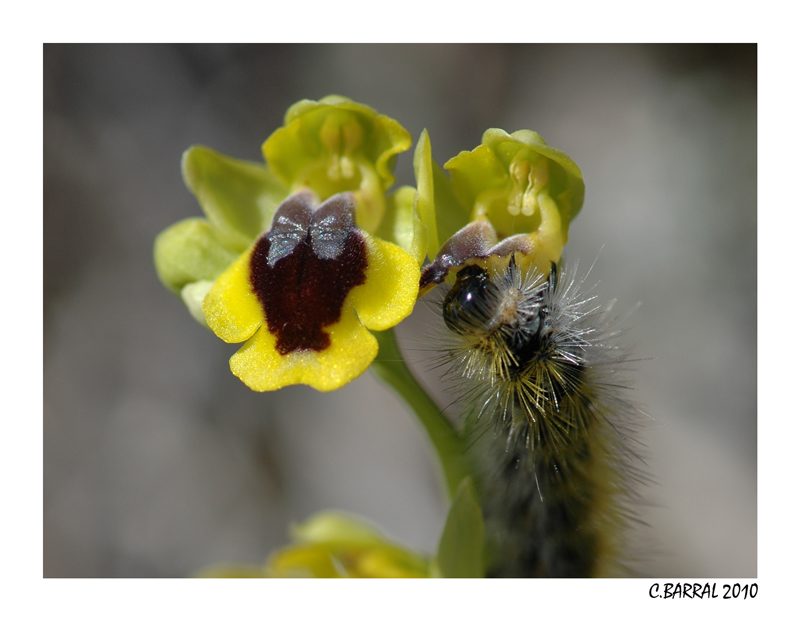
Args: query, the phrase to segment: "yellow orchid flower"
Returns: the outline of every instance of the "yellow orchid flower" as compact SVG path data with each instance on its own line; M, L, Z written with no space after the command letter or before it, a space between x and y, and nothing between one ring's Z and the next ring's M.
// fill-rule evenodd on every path
M486 267L499 269L508 263L502 260L515 253L518 267L525 269L532 265L542 273L548 273L552 262L558 262L567 239L569 224L583 206L584 186L580 169L565 153L548 145L535 131L521 130L510 134L500 129L489 129L484 133L481 145L471 151L463 151L443 165L452 174L449 180L438 168L428 153L422 152L415 164L418 179L433 179L428 185L419 182L422 205L436 201L436 220L442 222L442 207L470 222L456 231L442 241L435 256L423 272L420 283L421 292L425 293L459 268L470 263L480 263Z
M431 570L429 560L389 540L372 526L357 518L336 511L326 511L313 516L304 523L294 526L291 530L292 543L273 553L264 565L242 565L222 564L209 567L195 575L201 578L428 578Z
M411 147L410 135L399 123L347 98L329 95L318 102L302 99L287 110L284 127L275 131L262 146L267 165L236 160L204 147L192 147L183 156L182 169L187 186L196 195L207 218L189 218L168 228L155 239L155 266L163 283L182 298L193 317L228 342L247 342L231 361L232 371L254 390L274 390L290 384L303 383L324 391L336 389L361 374L375 358L379 346L369 330L387 330L411 313L417 292L419 273L428 241L415 204L415 189L405 187L390 195L385 194L394 182L392 170L396 154Z
M312 192L300 192L289 197L276 211L272 226L218 278L204 299L203 308L208 326L226 342L247 342L231 359L231 369L248 387L258 391L275 390L290 384L307 384L321 391L337 389L364 372L378 353L378 343L368 329L385 330L395 325L411 313L416 300L419 266L415 259L399 247L370 235L355 225L355 201L351 193L337 194L318 206Z

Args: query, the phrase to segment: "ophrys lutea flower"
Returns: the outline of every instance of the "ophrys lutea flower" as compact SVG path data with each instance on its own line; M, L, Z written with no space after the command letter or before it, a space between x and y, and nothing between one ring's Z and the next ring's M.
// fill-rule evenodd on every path
M238 161L204 147L193 147L184 154L183 168L185 183L197 197L207 218L190 218L168 228L156 239L155 260L160 279L173 291L180 294L193 316L227 342L247 342L231 361L232 371L254 390L273 390L289 384L304 383L323 391L338 388L362 373L376 356L378 345L368 330L386 330L410 314L417 291L417 280L427 244L424 227L417 216L413 188L402 188L392 195L385 194L394 181L391 170L397 153L410 148L411 138L398 122L341 96L329 96L317 102L303 99L286 113L285 126L275 131L262 146L267 165Z
M489 129L484 134L481 145L471 151L464 151L447 162L443 167L452 174L449 180L440 173L437 179L440 185L450 184L449 193L431 184L436 191L443 196L455 195L455 200L449 197L450 211L459 213L470 222L443 242L432 262L423 272L420 285L423 293L466 264L479 263L491 268L494 262L505 267L509 255L514 254L519 267L524 270L534 266L541 273L549 273L551 263L558 263L567 240L569 224L581 208L584 196L584 185L580 169L565 153L548 145L535 131L521 130L510 134L500 129ZM414 162L418 178L430 170L437 171L429 155ZM443 201L437 200L437 214Z
M419 265L410 255L394 244L376 238L355 226L355 198L349 193L338 194L318 206L311 192L301 192L291 196L276 211L272 227L217 280L204 300L203 308L208 326L226 342L247 342L230 361L232 371L253 390L274 390L290 384L306 384L323 391L336 389L360 375L377 355L378 344L368 330L385 330L395 325L411 313L416 299Z
M326 511L313 516L305 522L291 527L290 532L292 543L273 553L264 565L235 565L231 564L211 566L198 573L195 577L210 578L245 577L254 578L429 578L431 567L430 559L415 553L392 541L371 525L358 518L333 511Z

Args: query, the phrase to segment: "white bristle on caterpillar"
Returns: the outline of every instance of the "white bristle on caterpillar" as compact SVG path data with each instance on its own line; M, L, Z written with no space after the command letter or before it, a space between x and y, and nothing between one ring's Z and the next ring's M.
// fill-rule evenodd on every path
M462 267L442 302L442 314L448 331L440 361L448 379L453 380L466 409L465 426L473 438L469 456L476 461L486 526L489 576L582 577L624 575L624 529L631 516L626 504L635 495L631 483L644 477L632 462L637 458L630 446L636 408L622 397L619 373L630 361L625 351L616 346L616 322L609 317L610 305L602 310L577 274L577 267L563 273L554 264L549 274L519 269L513 254L501 268L490 269L479 264Z

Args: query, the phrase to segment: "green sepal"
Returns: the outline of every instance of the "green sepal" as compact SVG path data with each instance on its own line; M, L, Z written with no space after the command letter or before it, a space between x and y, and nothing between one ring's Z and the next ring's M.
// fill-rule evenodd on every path
M484 526L482 514L478 499L471 477L466 477L461 483L454 497L439 545L438 552L433 571L436 576L447 578L477 578L484 577L483 551L484 545Z
M469 222L470 212L456 197L450 179L432 157L430 138L425 128L421 134L414 152L413 164L418 194L418 211L428 233L428 244L427 253L432 259L445 241Z
M450 172L454 192L460 201L464 204L472 207L478 195L484 190L494 188L501 189L507 184L508 172L503 163L488 146L482 144L471 151L462 151L444 164L444 168Z
M183 154L182 169L184 180L187 186L196 196L211 225L224 245L233 250L241 252L248 248L259 235L269 228L274 213L277 207L288 194L288 188L264 165L234 159L202 146L193 146Z
M402 186L386 199L386 212L380 226L375 234L382 239L395 243L415 258L421 266L424 261L428 247L428 231L421 218L418 206L418 194L415 188L408 186Z
M175 293L179 295L185 286L202 280L213 281L238 257L239 253L225 246L206 220L201 218L189 218L181 221L169 227L156 237L154 248L154 260L157 273L162 283Z

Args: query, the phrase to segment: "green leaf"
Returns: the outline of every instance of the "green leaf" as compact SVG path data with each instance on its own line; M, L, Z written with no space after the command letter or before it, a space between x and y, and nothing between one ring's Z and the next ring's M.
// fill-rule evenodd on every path
M258 236L268 228L275 210L288 193L288 188L264 165L239 160L222 155L206 147L193 146L184 153L182 161L183 176L187 187L195 194L209 221L223 243L231 249L241 252L248 248Z
M201 280L214 281L240 254L226 247L206 220L199 218L190 218L179 222L171 226L158 235L155 241L154 252L155 265L160 281L178 295L185 286Z
M483 563L484 525L480 506L471 478L467 477L461 483L452 503L441 539L436 563L441 577L450 578L476 578L484 576Z

